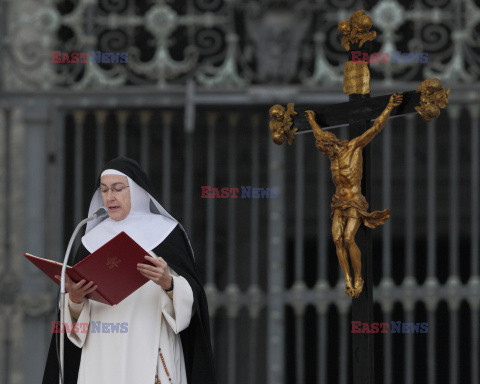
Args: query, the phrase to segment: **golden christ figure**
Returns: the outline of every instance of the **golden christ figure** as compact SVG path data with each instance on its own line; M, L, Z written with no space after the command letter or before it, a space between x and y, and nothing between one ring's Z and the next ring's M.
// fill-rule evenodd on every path
M361 274L361 252L355 241L355 236L361 223L370 228L374 228L385 223L390 216L389 210L367 212L368 204L365 198L361 193L361 184L363 169L363 162L362 149L381 131L393 109L401 104L403 99L403 94L399 93L391 96L388 104L384 111L376 119L372 127L359 136L351 140L339 140L333 133L322 130L315 120L315 113L311 110L306 110L306 117L313 130L316 140L316 145L321 152L330 158L332 176L336 189L331 206L332 232L338 258L345 277L345 292L349 296L357 299L363 289L364 281ZM355 278L353 283L348 262L348 254L354 270Z

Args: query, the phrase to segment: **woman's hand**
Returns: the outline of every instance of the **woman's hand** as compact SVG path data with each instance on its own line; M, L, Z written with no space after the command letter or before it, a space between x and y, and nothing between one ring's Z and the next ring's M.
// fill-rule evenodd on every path
M69 295L70 299L72 302L80 304L85 296L90 293L97 289L98 285L93 285L95 282L91 281L85 284L87 280L83 279L77 283L73 282L67 274L65 276L65 288ZM58 274L54 276L59 280L62 280Z
M149 255L143 256L152 263L154 264L154 266L147 264L141 263L137 264L137 269L141 274L160 286L162 289L166 290L170 288L172 283L173 278L168 272L168 266L166 262L163 258L159 257L157 259Z

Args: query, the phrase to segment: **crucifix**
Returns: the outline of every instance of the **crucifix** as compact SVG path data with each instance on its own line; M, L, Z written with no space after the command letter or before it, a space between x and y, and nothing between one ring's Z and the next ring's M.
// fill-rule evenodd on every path
M338 259L345 278L345 293L352 298L352 320L370 324L373 322L373 281L371 235L371 229L386 222L390 216L389 210L368 212L368 201L370 197L370 176L371 160L369 143L382 129L390 116L400 116L417 112L427 122L439 116L441 108L446 108L450 89L444 90L440 79L427 79L415 90L370 98L370 74L368 60L360 60L368 57L371 50L371 43L376 37L376 31L370 31L372 22L362 9L351 15L350 19L339 23L338 28L343 35L341 41L342 45L349 54L349 60L345 63L343 89L344 93L349 94L349 102L322 107L315 110L295 110L293 103L289 103L286 108L278 104L270 107L270 130L273 141L280 146L286 141L291 145L295 142L295 133L313 130L316 147L330 159L332 176L336 189L331 205L332 233ZM374 382L373 345L373 334L365 333L353 333L352 337L353 359L353 375L355 384L370 384ZM339 140L332 131L334 126L349 124L351 140ZM353 268L353 275L349 265L350 261ZM369 122L375 119L371 127Z

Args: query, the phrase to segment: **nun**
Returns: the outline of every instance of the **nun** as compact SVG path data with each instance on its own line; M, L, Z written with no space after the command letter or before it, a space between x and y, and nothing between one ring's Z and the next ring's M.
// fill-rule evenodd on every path
M117 235L124 231L150 254L144 256L150 263L139 263L136 270L150 280L114 307L88 299L84 296L96 289L96 282L74 282L69 279L66 284L65 317L67 323L81 323L77 331L67 332L65 339L65 384L212 384L216 383L210 336L208 307L205 293L197 274L193 250L183 227L161 206L151 183L137 161L122 157L108 162L97 179L95 191L89 207L89 216L102 206L108 209L108 217L99 218L88 223L80 245L69 265L74 265ZM59 380L57 335L53 333L42 384L57 384ZM93 331L92 323L107 325L104 332ZM111 332L110 324L121 324L120 331ZM87 330L81 324L90 324Z

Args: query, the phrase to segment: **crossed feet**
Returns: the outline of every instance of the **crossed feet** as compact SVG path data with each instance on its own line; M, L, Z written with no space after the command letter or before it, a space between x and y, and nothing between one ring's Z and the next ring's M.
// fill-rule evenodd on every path
M351 279L346 279L345 289L345 293L349 296L353 298L358 298L360 294L362 291L364 283L364 280L360 277L355 280L355 283L353 287Z

